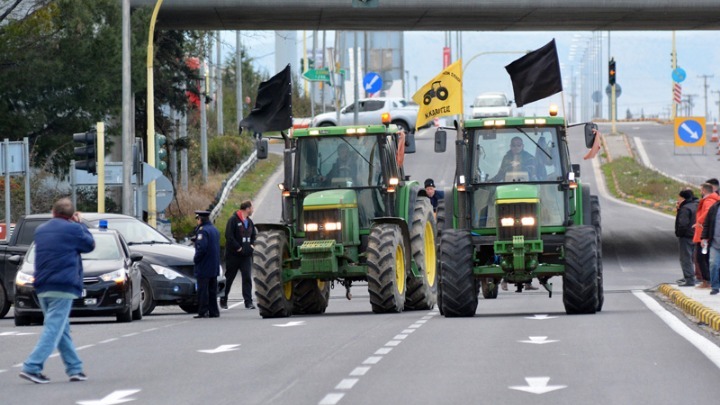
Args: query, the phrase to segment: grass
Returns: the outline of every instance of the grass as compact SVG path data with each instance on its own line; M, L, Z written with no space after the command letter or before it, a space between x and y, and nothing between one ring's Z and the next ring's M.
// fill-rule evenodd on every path
M684 183L678 182L640 164L630 157L623 157L602 165L602 169L605 176L607 186L611 194L617 198L625 201L646 206L671 215L675 215L675 202L679 191L689 186ZM699 190L694 190L696 195L699 195Z

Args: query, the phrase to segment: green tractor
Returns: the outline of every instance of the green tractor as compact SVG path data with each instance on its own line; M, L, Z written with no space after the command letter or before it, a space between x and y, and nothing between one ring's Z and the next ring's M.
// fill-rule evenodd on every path
M589 314L601 310L604 302L600 206L597 196L591 194L588 186L580 183L580 165L571 164L567 138L567 127L564 119L555 116L526 118L520 117L468 120L458 132L456 143L456 172L453 189L446 191L446 198L438 207L437 219L440 250L438 308L445 317L466 317L475 315L480 291L485 299L497 298L499 284L503 281L516 286L516 292L522 292L526 284L537 278L552 297L551 276L563 276L563 302L567 314ZM588 148L594 145L597 126L592 123L585 123L585 141ZM443 129L436 132L435 152L445 151L447 134Z
M284 135L284 181L280 185L283 203L281 224L257 224L258 234L255 246L253 270L258 309L263 318L289 317L293 314L322 314L327 308L331 289L336 282L346 288L346 298L351 299L350 289L353 282L367 282L372 312L389 313L433 308L436 302L437 271L436 240L436 222L431 205L421 185L405 176L402 165L404 153L414 153L414 137L404 141L404 134L394 125L365 126L326 127L295 130L291 137ZM267 140L261 139L258 144L258 158L267 157Z

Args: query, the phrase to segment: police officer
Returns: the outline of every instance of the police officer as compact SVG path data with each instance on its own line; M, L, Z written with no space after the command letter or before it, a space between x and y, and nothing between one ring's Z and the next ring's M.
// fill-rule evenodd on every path
M211 212L205 211L195 211L197 224L195 239L194 274L197 280L199 309L198 307L198 314L194 318L209 318L219 317L219 310L217 300L217 277L219 276L220 258L220 236L218 231L211 222L209 218Z
M239 210L232 214L228 220L225 231L226 245L226 284L225 297L221 298L220 306L227 310L227 302L232 284L239 270L241 274L242 292L245 308L250 309L255 309L252 297L252 276L251 274L253 253L257 232L253 222L249 217L255 212L251 201L247 200L242 202Z

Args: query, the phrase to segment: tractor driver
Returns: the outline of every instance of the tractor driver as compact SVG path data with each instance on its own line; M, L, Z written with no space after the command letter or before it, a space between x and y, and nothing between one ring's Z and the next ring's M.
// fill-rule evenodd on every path
M530 181L538 180L538 169L537 162L534 156L528 152L524 150L524 143L521 137L516 136L512 138L509 151L504 155L498 173L490 180L496 182L506 181L506 174L513 172L526 172Z
M337 159L328 173L324 177L329 185L333 179L338 179L349 178L351 182L355 183L357 172L355 161L351 156L349 146L345 143L341 143L337 148Z

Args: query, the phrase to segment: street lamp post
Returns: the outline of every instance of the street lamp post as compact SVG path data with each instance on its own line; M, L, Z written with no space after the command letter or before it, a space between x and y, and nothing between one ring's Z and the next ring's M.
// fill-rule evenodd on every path
M153 65L154 55L153 36L158 13L163 0L157 0L151 19L149 33L147 55L147 150L147 162L150 166L155 167L155 141L154 118L154 101L153 78ZM148 206L148 224L155 228L157 225L156 185L155 179L148 184L147 202Z

